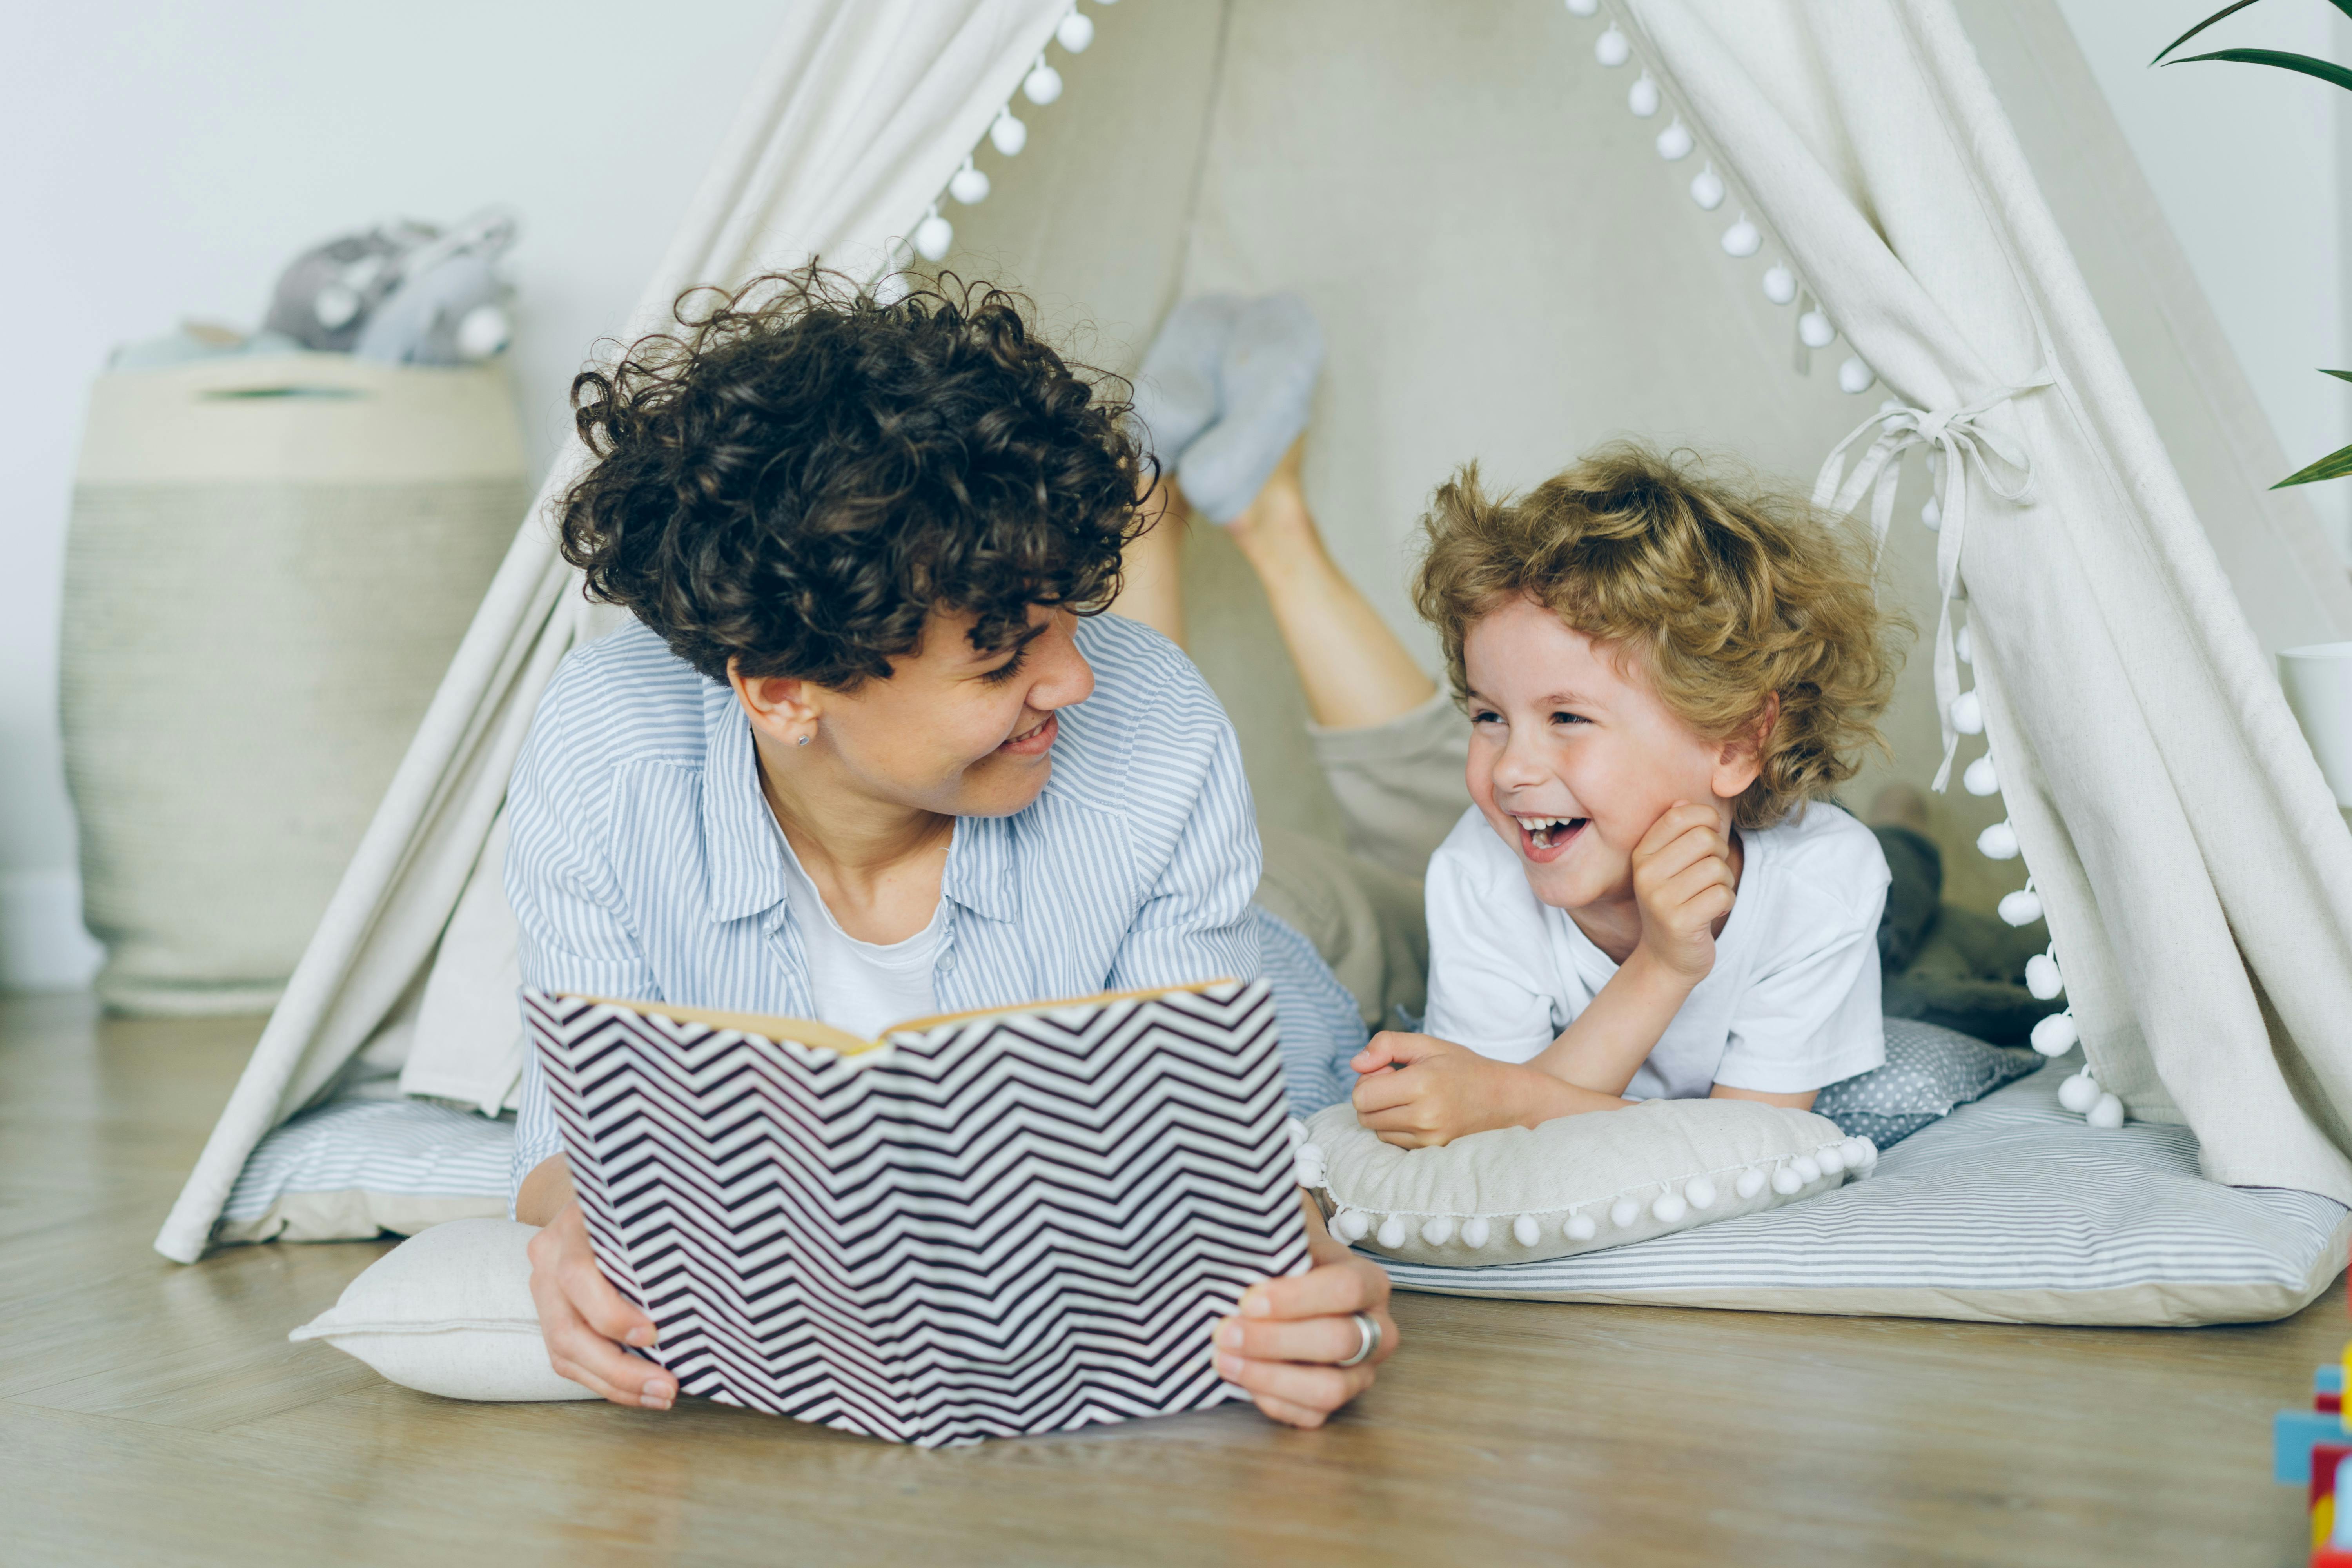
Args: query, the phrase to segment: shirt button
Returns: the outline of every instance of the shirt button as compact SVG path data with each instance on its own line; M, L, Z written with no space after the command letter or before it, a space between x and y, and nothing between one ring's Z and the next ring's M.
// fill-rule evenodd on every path
M936 968L942 973L951 972L956 966L956 955L954 950L950 949L942 952L937 963Z

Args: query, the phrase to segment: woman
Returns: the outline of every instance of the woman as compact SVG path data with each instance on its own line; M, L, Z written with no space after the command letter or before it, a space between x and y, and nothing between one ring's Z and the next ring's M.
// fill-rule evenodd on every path
M1139 625L1094 616L1113 598L1148 467L1112 400L1031 335L1013 300L991 289L918 293L886 308L809 270L763 281L575 384L576 424L598 460L561 505L562 547L594 597L628 607L639 624L571 655L543 697L509 796L508 891L520 925L522 978L535 988L818 1018L868 1037L908 1016L1269 972L1286 1041L1358 1027L1353 1006L1297 935L1252 905L1261 862L1234 734L1214 700L1180 651ZM1398 1342L1383 1273L1331 1239L1309 1204L1310 1272L1255 1286L1217 1334L1219 1371L1275 1419L1312 1427L1366 1387ZM543 1227L531 1245L532 1288L554 1368L616 1404L668 1408L677 1381L622 1347L651 1343L654 1325L599 1273L534 1062L527 1076L518 1138L516 1216Z

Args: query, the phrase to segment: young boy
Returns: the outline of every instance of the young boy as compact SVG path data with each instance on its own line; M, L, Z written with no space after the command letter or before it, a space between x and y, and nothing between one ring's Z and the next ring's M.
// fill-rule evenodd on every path
M1519 499L1488 500L1470 468L1437 493L1414 589L1419 610L1440 632L1454 691L1472 721L1467 782L1473 804L1430 861L1425 889L1432 972L1424 1034L1381 1033L1354 1061L1359 1117L1386 1141L1410 1148L1652 1098L1739 1098L1807 1108L1818 1089L1884 1061L1877 934L1890 873L1874 833L1819 797L1851 775L1888 697L1895 665L1861 547L1797 499L1715 479L1690 464L1631 445L1605 448Z

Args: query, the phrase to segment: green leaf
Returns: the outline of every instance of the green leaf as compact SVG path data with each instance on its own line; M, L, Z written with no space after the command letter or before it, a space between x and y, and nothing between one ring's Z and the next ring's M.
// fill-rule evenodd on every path
M2330 375L2352 383L2352 371L2343 370L2331 370L2321 368L2320 374Z
M2307 56L2284 51L2248 48L2233 48L2168 61L2168 65L2213 60L2265 65L2309 75L2352 91L2352 69Z
M2352 476L2352 446L2347 446L2273 485L2273 489L2312 482Z
M2151 62L2151 66L2162 63L2165 56L2169 54L2196 35L2226 17L2254 4L2257 0L2235 0L2235 2L2202 20L2165 47ZM2352 5L2352 0L2336 0L2340 5Z

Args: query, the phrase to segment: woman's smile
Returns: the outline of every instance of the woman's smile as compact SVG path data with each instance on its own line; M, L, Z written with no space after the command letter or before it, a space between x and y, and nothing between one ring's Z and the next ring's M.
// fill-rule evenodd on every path
M1039 755L1050 751L1057 735L1058 721L1056 713L1049 712L1045 718L1031 728L1014 734L996 748L999 752L1015 755Z

